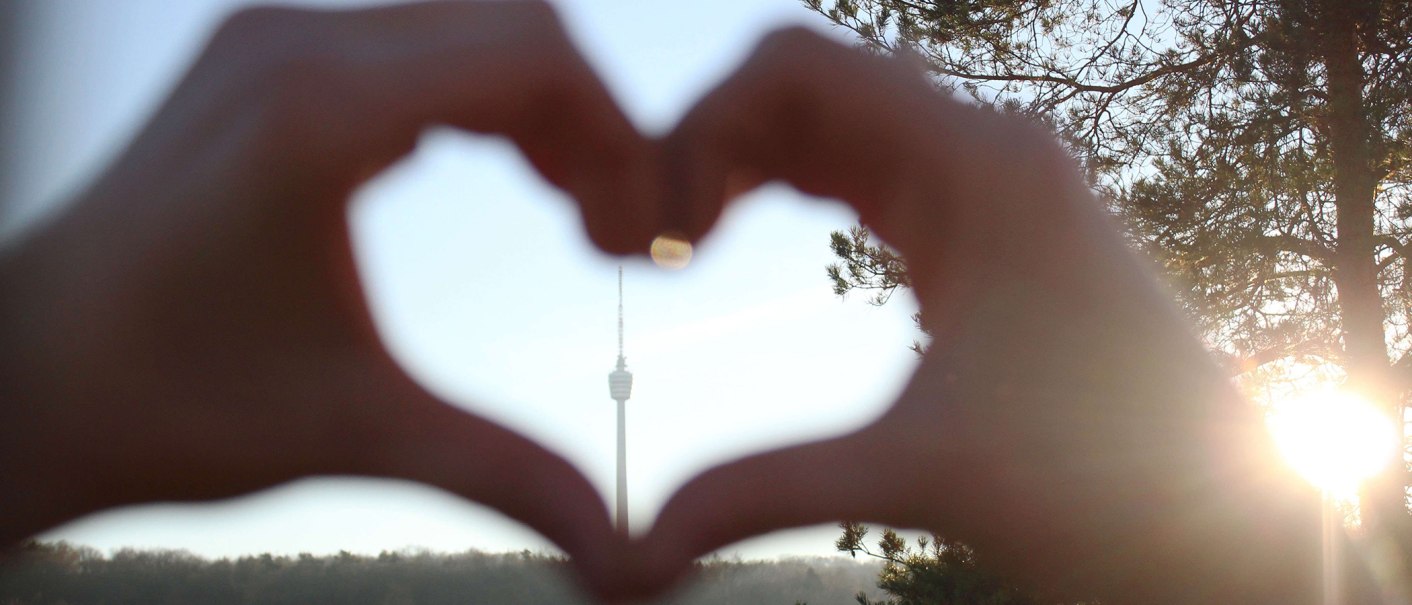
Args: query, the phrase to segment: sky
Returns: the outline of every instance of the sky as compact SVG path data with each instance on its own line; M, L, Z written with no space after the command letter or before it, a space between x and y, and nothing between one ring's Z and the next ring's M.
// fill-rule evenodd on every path
M642 259L615 259L596 252L583 237L567 198L538 178L508 143L497 139L443 129L427 132L415 153L356 192L348 212L369 303L384 341L409 374L443 398L527 434L566 456L610 499L614 487L615 411L605 379L616 361L617 266L625 267L626 359L636 379L627 419L629 501L635 531L643 531L675 488L703 469L747 453L847 431L882 413L914 368L912 298L900 295L885 307L870 306L863 295L839 299L826 278L828 232L853 225L856 217L838 202L806 198L781 185L766 186L733 206L684 271L667 272ZM0 182L0 237L13 237L47 213L58 212L139 128L222 18L241 3L225 0L26 0L15 5L22 26L7 128L6 179ZM444 551L549 549L544 539L493 511L415 483L320 477L228 501L197 505L161 504L104 512L44 534L110 551L119 547L179 548L214 557L266 552L369 552L415 547ZM842 37L796 0L714 0L708 3L649 0L561 0L557 5L572 37L639 128L662 133L706 90L734 67L763 33L782 25L801 24ZM775 534L724 548L721 556L832 555L836 528L825 526Z

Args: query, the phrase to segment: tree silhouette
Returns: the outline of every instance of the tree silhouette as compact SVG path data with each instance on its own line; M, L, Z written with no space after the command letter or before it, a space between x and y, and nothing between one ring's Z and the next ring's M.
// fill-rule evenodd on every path
M594 601L578 591L568 577L565 558L528 552L493 554L472 551L443 554L419 550L385 551L374 557L344 551L330 556L266 554L211 561L184 551L122 549L107 557L93 549L64 543L27 543L0 563L0 605L125 605L129 604L298 605L333 603L341 605L460 605L466 603L515 603L521 605L587 605ZM877 567L838 559L800 559L763 562L746 562L713 558L698 563L694 580L682 590L652 602L662 605L711 605L808 602L817 605L847 605L877 572Z
M1056 130L1085 169L1094 188L1124 222L1133 243L1160 263L1209 346L1246 385L1288 385L1311 373L1339 380L1378 403L1406 440L1405 414L1412 380L1412 103L1412 2L1366 0L1229 0L1144 2L1140 0L965 0L954 2L899 0L805 0L806 5L856 34L865 48L920 57L940 86L984 105L1044 122ZM860 232L832 234L831 245L841 262L828 270L839 294L865 288L879 302L908 283L904 267ZM1374 531L1410 536L1406 455L1363 492L1363 520Z
M1041 597L979 567L970 548L963 544L934 534L917 538L914 547L892 529L884 530L874 551L865 543L869 528L859 523L845 522L839 524L843 532L835 544L838 550L856 557L860 554L883 561L878 577L878 586L892 597L886 600L875 600L862 593L855 596L858 605L1038 605L1042 603L1059 603L1058 599Z

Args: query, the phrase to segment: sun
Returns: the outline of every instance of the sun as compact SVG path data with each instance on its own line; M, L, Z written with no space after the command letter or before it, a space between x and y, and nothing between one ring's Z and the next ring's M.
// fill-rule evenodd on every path
M1336 499L1346 500L1355 497L1360 484L1377 473L1389 463L1397 449L1394 425L1370 403L1358 395L1338 389L1326 389L1276 403L1267 420L1267 425L1279 449L1287 461L1303 476L1317 487Z

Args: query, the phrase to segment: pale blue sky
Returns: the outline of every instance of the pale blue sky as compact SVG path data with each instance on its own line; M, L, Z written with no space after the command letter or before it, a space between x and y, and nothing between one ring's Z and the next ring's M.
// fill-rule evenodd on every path
M616 260L590 249L564 197L540 181L504 141L448 131L429 132L415 155L361 190L350 214L375 316L390 347L411 374L441 396L533 436L575 461L605 495L612 495L615 408L605 382L615 360ZM735 205L686 270L669 274L640 259L626 261L627 358L637 380L628 412L629 487L635 527L642 530L675 487L699 470L743 453L847 430L880 413L913 369L911 299L903 296L884 309L834 297L824 276L829 231L853 224L853 215L839 204L804 198L774 185ZM17 178L0 186L11 204L0 231L11 234L59 203L119 148L168 89L220 17L239 4L228 0L38 0L23 3L26 21L17 90L19 152L8 155ZM123 546L174 547L214 556L259 552L370 552L416 545L441 550L543 548L544 541L495 513L427 488L387 481L324 479L305 481L223 504L143 507L93 516L46 535L109 549ZM558 3L572 35L638 125L650 131L666 130L699 94L732 68L764 32L787 23L829 28L795 0L683 2L655 0L567 0ZM747 557L831 553L836 530L824 527L763 538L722 550Z

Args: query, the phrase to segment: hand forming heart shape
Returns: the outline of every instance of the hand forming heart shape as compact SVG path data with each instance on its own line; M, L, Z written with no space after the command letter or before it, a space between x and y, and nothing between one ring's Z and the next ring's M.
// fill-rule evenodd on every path
M538 530L573 556L591 589L608 597L635 596L659 590L707 551L771 529L844 519L926 527L967 542L994 565L1049 588L1120 602L1297 602L1312 593L1305 570L1319 551L1310 521L1315 500L1273 462L1259 418L1235 397L1142 264L1136 261L1053 139L1026 124L950 101L902 62L866 55L796 30L770 36L741 70L700 102L665 141L647 141L632 128L540 2L423 4L336 13L263 9L240 14L224 27L144 133L72 211L0 258L0 362L5 438L0 442L7 541L84 512L128 502L225 497L309 474L341 473L412 478L492 506ZM904 394L884 419L847 437L760 454L707 472L682 487L644 539L630 543L614 532L594 489L572 466L535 443L437 400L408 379L386 354L369 319L353 266L343 208L356 185L407 152L430 123L509 136L545 177L577 198L590 238L608 253L635 253L666 229L701 237L731 197L766 180L781 179L808 193L846 199L870 228L906 256L935 343Z

